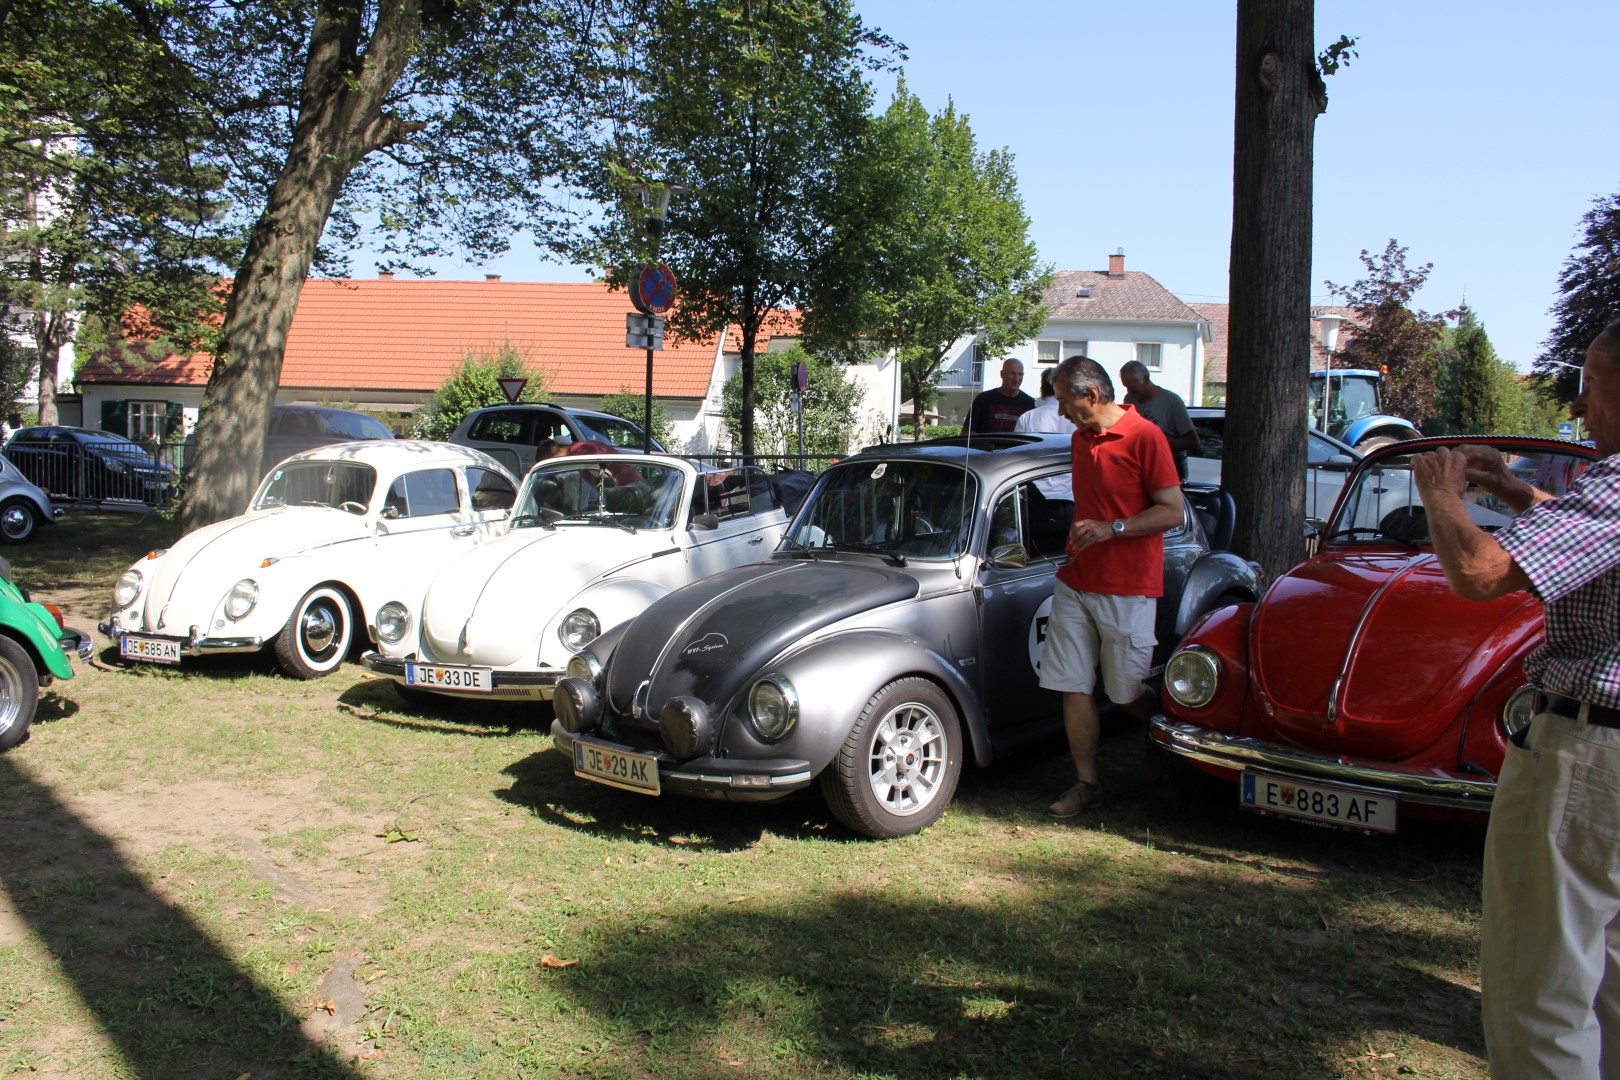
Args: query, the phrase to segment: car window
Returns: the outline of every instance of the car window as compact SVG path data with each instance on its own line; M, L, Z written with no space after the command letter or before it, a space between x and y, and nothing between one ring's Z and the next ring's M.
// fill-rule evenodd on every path
M1200 441L1198 456L1218 460L1222 458L1224 443L1224 417L1193 417L1192 421Z
M471 467L466 471L473 509L508 509L514 505L517 491L503 475L493 470L477 467Z
M390 488L384 509L391 507L398 511L398 517L420 517L453 513L459 508L459 502L453 469L435 468L403 474L395 479Z
M322 413L316 415L323 436L333 436L345 439L361 439L374 436L369 435L361 422L363 418L357 415L346 413Z
M372 466L350 462L333 462L316 460L276 467L267 477L254 504L254 510L288 505L327 506L344 509L344 504L358 505L362 510L369 506L376 484L376 474Z
M358 437L364 439L394 439L393 432L383 423L375 417L364 415L357 415L352 418L358 427Z
M853 461L828 470L795 521L792 539L805 548L867 548L924 559L951 559L963 554L978 495L977 477L958 466L933 460Z
M589 426L591 436L618 448L641 449L643 445L643 433L640 427L629 422L612 416L601 415L582 420L582 426Z
M536 440L534 436L534 414L519 410L499 409L484 413L477 417L470 426L467 437L477 441L527 445L533 445Z
M284 437L311 438L323 434L317 420L313 414L302 410L291 410L281 414L275 426L275 434Z
M1315 464L1326 464L1336 457L1354 457L1342 448L1317 432L1310 431L1308 442L1308 463Z
M775 501L766 478L756 467L710 471L699 476L699 483L694 489L692 510L693 516L706 513L722 521L753 515L775 508Z
M685 475L674 466L641 463L609 464L576 460L547 462L527 477L510 521L514 529L577 522L593 525L623 525L636 528L667 529L674 525L683 502L687 500Z

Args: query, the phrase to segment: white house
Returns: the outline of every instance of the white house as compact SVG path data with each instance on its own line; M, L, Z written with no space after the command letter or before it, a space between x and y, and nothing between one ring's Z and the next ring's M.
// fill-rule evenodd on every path
M941 383L940 411L960 424L975 394L999 384L1002 361L1010 356L1024 362L1024 390L1038 398L1041 371L1072 355L1086 355L1101 364L1114 380L1117 395L1123 396L1118 370L1131 360L1140 360L1149 370L1155 383L1180 395L1189 405L1202 402L1205 352L1212 335L1209 321L1146 273L1126 270L1123 251L1109 256L1107 271L1056 271L1044 299L1048 321L1038 337L996 356L985 356L974 337L958 340L946 367L955 366Z

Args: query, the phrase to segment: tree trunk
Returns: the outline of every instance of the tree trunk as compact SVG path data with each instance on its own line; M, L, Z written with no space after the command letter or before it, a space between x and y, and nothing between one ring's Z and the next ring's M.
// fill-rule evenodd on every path
M404 69L420 31L420 0L383 0L367 50L357 54L359 7L339 0L322 0L312 31L299 111L287 160L252 231L225 312L221 351L213 364L198 425L195 463L190 465L181 518L182 533L242 513L259 479L260 457L279 381L287 334L320 237L348 173L371 151L399 140L420 125L403 123L382 113L382 104Z
M55 425L60 423L56 400L58 370L60 363L61 346L69 335L66 331L69 321L65 313L60 311L35 310L32 317L35 334L36 355L38 363L38 393L37 397L38 421L39 425Z
M742 373L742 416L741 451L743 464L754 465L754 413L756 404L755 369L754 363L757 334L761 320L757 314L750 311L740 323L741 335L741 350L740 369Z
M1304 486L1310 329L1310 278L1312 227L1312 145L1315 116L1324 108L1324 90L1315 62L1313 0L1238 0L1233 213L1230 272L1229 396L1223 476L1239 508L1233 548L1261 565L1272 580L1303 558Z

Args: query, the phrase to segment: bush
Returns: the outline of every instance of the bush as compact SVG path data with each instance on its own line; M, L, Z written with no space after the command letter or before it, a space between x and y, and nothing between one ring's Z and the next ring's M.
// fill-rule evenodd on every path
M645 427L646 398L644 392L634 391L622 385L616 393L602 398L598 406L600 411ZM677 450L672 441L673 422L659 399L654 397L652 404L652 434L654 439L671 451Z
M508 400L498 381L504 378L526 378L528 382L519 397L519 402L539 402L545 399L547 377L539 367L530 365L527 358L509 341L502 344L493 355L469 352L456 371L440 384L418 418L414 433L417 438L447 440L467 413L479 407L507 404Z

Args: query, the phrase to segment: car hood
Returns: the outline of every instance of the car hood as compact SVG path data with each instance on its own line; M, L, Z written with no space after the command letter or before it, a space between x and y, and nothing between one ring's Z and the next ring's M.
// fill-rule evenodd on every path
M556 529L530 528L514 530L453 560L434 576L422 604L421 629L435 659L496 667L536 661L532 641L558 614L557 608L590 582L617 569L659 554L673 556L679 553L667 531L627 532L614 527L562 527Z
M719 709L729 702L772 658L808 634L859 613L916 596L919 583L908 574L876 566L820 563L813 560L773 560L726 571L675 591L653 603L630 624L609 660L608 699L616 713L627 716L641 682L651 679L646 698L655 723L658 707L673 696L688 695Z
M366 520L346 512L323 508L290 507L252 513L200 528L177 540L159 561L136 565L144 574L151 565L152 584L145 590L146 630L183 634L191 624L209 618L232 584L244 577L257 577L265 558L281 559L318 552L324 554L335 545L370 541L373 534Z
M1250 667L1261 722L1285 742L1330 752L1392 760L1404 759L1434 742L1468 706L1486 678L1525 650L1541 631L1541 603L1522 590L1483 604L1463 600L1453 595L1433 554L1382 553L1312 559L1278 580L1259 605L1251 625Z

